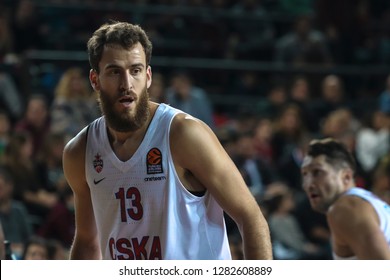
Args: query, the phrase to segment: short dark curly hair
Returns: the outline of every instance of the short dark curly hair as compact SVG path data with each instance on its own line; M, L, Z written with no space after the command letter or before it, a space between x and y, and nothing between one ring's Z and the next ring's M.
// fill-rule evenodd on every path
M147 34L139 25L135 25L125 22L111 21L113 22L106 23L101 26L94 32L92 36L88 41L87 46L89 58L90 67L99 73L99 63L101 59L104 47L108 45L119 45L126 49L130 48L139 42L142 46L145 52L146 60L146 65L150 64L152 52L152 44Z
M356 169L356 162L354 158L347 148L344 144L332 138L326 138L324 139L312 140L309 145L307 154L310 156L315 157L322 155L325 155L326 161L334 167L338 169L347 167L351 168L355 173Z

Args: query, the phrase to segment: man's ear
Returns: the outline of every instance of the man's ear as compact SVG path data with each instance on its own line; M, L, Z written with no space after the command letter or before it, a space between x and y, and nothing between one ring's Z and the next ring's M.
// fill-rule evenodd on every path
M97 71L93 69L91 69L89 74L89 78L90 82L91 85L94 90L94 91L98 91L100 90L99 77Z
M353 170L349 168L347 168L343 170L343 180L344 184L348 185L352 182L354 181L354 177Z
M146 73L147 83L147 87L148 89L151 85L152 81L152 72L150 64L147 68Z

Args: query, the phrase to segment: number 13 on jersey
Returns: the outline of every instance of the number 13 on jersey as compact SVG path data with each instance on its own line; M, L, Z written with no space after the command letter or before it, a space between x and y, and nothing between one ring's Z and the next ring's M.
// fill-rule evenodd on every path
M122 186L115 194L116 199L118 199L120 204L121 220L123 222L127 222L128 217L133 220L140 220L143 216L143 208L141 202L141 195L139 191L136 187L131 187L126 190Z

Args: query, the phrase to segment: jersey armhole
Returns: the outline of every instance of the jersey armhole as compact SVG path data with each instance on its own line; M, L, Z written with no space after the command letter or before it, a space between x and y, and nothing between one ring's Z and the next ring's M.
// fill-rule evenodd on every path
M88 135L91 124L89 124L86 129L86 140L88 140Z

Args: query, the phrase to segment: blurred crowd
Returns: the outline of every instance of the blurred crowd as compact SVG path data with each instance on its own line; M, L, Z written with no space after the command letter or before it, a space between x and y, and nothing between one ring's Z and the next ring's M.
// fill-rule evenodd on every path
M148 31L154 46L153 57L214 59L270 63L279 69L295 67L295 72L245 70L235 71L181 67L154 67L152 57L153 82L148 94L153 101L166 103L183 110L207 123L215 132L226 150L238 167L269 222L276 259L330 259L329 232L324 217L311 210L301 188L300 164L308 143L312 138L332 137L344 142L355 157L358 167L356 177L358 186L372 191L390 203L390 72L379 72L370 76L332 71L345 64L360 69L365 66L386 67L390 61L390 2L383 0L328 1L324 0L164 0L110 1L34 0L0 0L0 217L5 237L11 244L12 251L16 258L67 259L74 232L73 193L64 178L62 167L62 152L65 144L81 129L101 114L88 80L88 62L72 60L44 61L31 59L33 51L86 51L86 42L92 31L109 19L124 20L140 24ZM239 236L233 222L226 216L233 257L242 258ZM322 68L323 72L298 71L313 66ZM245 106L241 101L250 100Z

